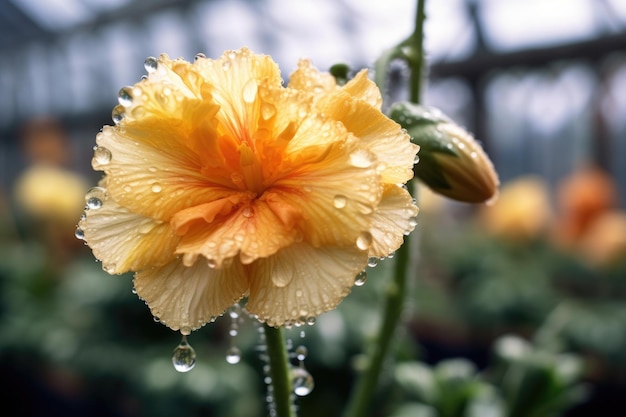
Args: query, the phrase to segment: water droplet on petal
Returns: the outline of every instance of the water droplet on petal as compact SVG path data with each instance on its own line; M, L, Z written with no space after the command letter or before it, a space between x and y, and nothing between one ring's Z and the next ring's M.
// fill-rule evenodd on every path
M94 149L94 153L93 160L97 163L102 165L106 165L107 164L111 161L112 157L112 155L110 151L106 148L102 146L96 146Z
M75 237L80 240L84 240L85 237L84 232L80 227L77 227L75 233Z
M315 324L316 320L317 319L313 316L311 316L306 319L306 323L311 326Z
M160 193L162 190L162 186L160 184L156 183L153 183L151 187L151 191L154 193Z
M155 72L158 66L158 62L157 58L151 56L146 58L144 62L144 66L145 70L149 73Z
M194 368L196 361L196 354L194 349L188 344L186 336L183 336L181 343L174 350L172 358L172 362L176 371L181 372L187 372Z
M258 87L255 79L251 79L244 85L242 93L243 95L243 100L247 103L252 103L255 101L257 93Z
M107 194L105 189L101 187L93 187L89 190L85 196L85 200L87 209L97 209L101 208L103 204L103 200L105 199Z
M367 273L364 269L363 271L356 275L355 279L354 284L359 287L364 285L367 279Z
M125 110L124 106L120 105L118 105L113 108L112 113L112 119L113 121L116 125L120 123L125 117Z
M87 207L90 209L97 209L101 208L103 204L101 200L99 198L95 197L92 197L87 200Z
M126 107L131 105L132 103L133 98L132 93L132 87L127 86L120 89L118 93L118 100L119 104Z
M370 152L363 149L361 149L353 152L350 156L350 160L353 166L360 168L367 168L371 166L374 162L373 157Z
M230 364L236 364L240 362L241 358L241 353L240 349L235 346L231 346L228 350L226 354L226 361Z
M361 232L357 238L356 243L357 247L362 250L368 250L370 247L372 243L372 238L373 240L371 233L367 231L363 231L365 232Z
M249 206L247 206L242 209L242 215L247 218L250 218L254 216L254 212L252 208Z
M340 209L345 208L347 204L347 198L343 195L335 195L333 202L335 208Z
M264 120L268 120L273 117L276 113L276 108L273 104L267 103L263 103L261 106L260 111L261 109L261 115Z
M203 53L197 53L194 58L195 61L197 61L201 59L205 59L206 57L207 56Z
M411 217L409 220L409 226L413 228L417 226L418 222L417 217Z
M302 367L296 367L291 370L291 375L294 393L298 396L305 396L309 394L313 391L314 387L314 382L313 378L307 370Z
M379 261L379 258L374 257L370 257L368 260L368 266L374 268L372 267L376 267Z

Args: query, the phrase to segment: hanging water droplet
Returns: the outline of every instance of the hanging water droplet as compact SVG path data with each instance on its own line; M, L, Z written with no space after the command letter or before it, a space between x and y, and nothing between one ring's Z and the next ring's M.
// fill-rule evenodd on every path
M241 358L241 353L240 349L235 346L231 346L228 350L226 354L226 361L230 364L236 364L240 362Z
M194 368L196 361L196 354L194 349L189 345L187 341L187 337L183 335L182 341L174 350L172 358L172 362L176 371L181 372L187 372Z
M372 243L372 238L373 240L371 233L367 231L362 231L357 238L356 243L357 247L362 250L368 250L370 247Z
M99 164L104 165L105 165L111 162L112 156L111 152L106 148L102 146L97 146L94 148L94 152L93 161L94 161Z
M355 286L359 286L359 287L364 285L367 279L367 272L364 270L363 270L356 275L355 280L354 282Z
M119 104L126 107L131 105L132 103L133 98L132 93L132 87L127 86L120 89L118 93L118 100Z
M296 367L291 370L291 375L293 387L293 392L298 396L305 396L311 393L314 388L314 382L313 378L310 374L305 368L300 366L301 367Z
M308 350L305 345L301 345L297 347L295 351L296 355L296 357L299 361L303 361L306 357L308 353Z
M347 204L347 198L343 195L335 195L333 202L335 208L340 209L345 208Z
M316 322L316 318L313 316L311 316L306 319L306 320L307 325L313 326Z
M418 223L418 221L417 217L414 216L409 219L409 226L412 228L416 227Z
M144 62L144 66L145 70L149 73L155 72L158 66L158 62L157 58L150 56L146 58Z
M84 240L85 237L84 232L80 227L77 227L75 233L75 237L80 240Z
M229 310L229 315L232 319L236 319L240 317L241 311L241 306L237 303L238 304L234 304Z
M368 260L368 266L374 268L372 267L376 267L379 261L379 258L374 257L370 257Z
M414 164L418 164L420 159L418 155L416 154L415 158L414 159Z
M118 105L113 108L112 113L112 119L113 121L116 125L120 123L125 117L125 110L124 106L120 105Z

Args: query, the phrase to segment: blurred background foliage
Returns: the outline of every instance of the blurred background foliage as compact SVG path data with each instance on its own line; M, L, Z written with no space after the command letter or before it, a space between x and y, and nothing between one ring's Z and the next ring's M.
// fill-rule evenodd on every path
M429 67L425 104L436 106L475 133L492 159L503 183L499 200L492 206L473 206L449 202L420 187L417 194L421 209L413 257L416 265L403 324L398 330L371 416L466 417L621 416L626 406L626 195L626 10L620 0L529 0L514 2L479 0L428 1L426 39ZM144 57L164 52L190 60L197 51L212 56L243 45L274 56L287 78L300 56L309 56L321 70L342 61L357 69L371 65L381 52L411 33L414 5L408 1L365 2L353 0L257 1L240 0L77 0L51 1L7 0L0 7L0 72L0 320L0 374L9 385L0 391L0 414L27 416L206 416L253 417L266 415L264 377L256 325L244 319L235 338L228 335L233 322L225 316L188 338L198 355L198 365L186 375L175 372L170 357L181 337L153 320L147 307L132 293L132 276L107 276L84 245L73 236L87 187L98 180L89 165L96 132L109 121L118 89L140 79ZM298 399L301 416L339 415L380 321L381 303L393 259L368 270L368 279L335 310L319 317L316 324L289 331L293 352L300 343L309 349L304 364L316 381L312 394ZM406 68L396 63L391 67L389 101L406 99ZM239 364L226 363L226 353L233 344L243 352Z

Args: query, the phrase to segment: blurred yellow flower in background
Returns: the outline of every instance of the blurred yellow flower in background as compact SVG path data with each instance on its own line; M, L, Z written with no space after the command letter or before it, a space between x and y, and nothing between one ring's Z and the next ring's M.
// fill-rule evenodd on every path
M80 215L80 205L87 187L86 182L81 176L60 167L42 164L37 164L25 171L18 179L15 185L15 198L20 209L24 210L28 216L40 221L55 222L67 231L68 226L74 224L78 215Z
M382 95L364 70L341 88L331 75L320 72L304 59L291 77L288 87L283 86L278 67L269 56L254 54L246 48L227 52L217 60L198 55L194 63L170 59L165 55L146 59L147 79L120 91L119 104L113 111L114 126L105 126L98 135L92 166L106 174L99 185L86 194L87 207L78 230L108 273L136 272L134 283L138 295L147 302L153 314L172 329L187 333L214 319L240 298L247 297L246 310L271 326L300 323L335 307L349 292L358 273L365 268L369 257L386 257L396 250L414 227L417 208L403 184L412 178L414 158L418 149L398 124L381 114Z
M516 178L503 186L496 201L491 205L480 207L480 222L490 234L513 241L523 242L537 238L545 234L552 218L552 211L547 184L539 177L530 175Z

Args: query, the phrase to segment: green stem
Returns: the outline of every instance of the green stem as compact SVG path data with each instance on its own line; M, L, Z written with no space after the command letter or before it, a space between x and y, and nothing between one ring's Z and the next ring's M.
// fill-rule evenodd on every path
M382 324L377 336L376 341L369 354L365 369L359 376L344 414L345 417L362 417L366 416L375 392L385 359L390 347L396 327L402 315L405 295L407 291L407 278L410 260L410 239L406 238L403 245L396 251L393 280L388 284ZM423 31L425 0L417 0L415 30L413 34L401 44L406 59L411 71L410 86L410 98L412 102L419 103L421 96L423 73Z
M425 6L426 0L418 0L417 5L415 19L415 29L411 36L405 41L405 45L409 48L408 61L410 68L410 101L416 104L420 104L423 82L424 57L423 32L423 28L425 17Z
M273 388L272 394L276 411L276 417L293 417L291 396L292 390L292 384L290 374L290 366L286 349L282 328L275 328L264 324L264 328L265 334L271 381Z
M352 393L351 399L344 414L345 417L361 417L367 415L367 411L371 403L378 381L397 323L401 316L403 309L403 301L407 285L407 272L409 261L409 239L405 239L403 246L396 252L394 280L389 283L386 292L386 302L383 315L383 321L374 345L372 346L367 363L367 367L359 377Z

